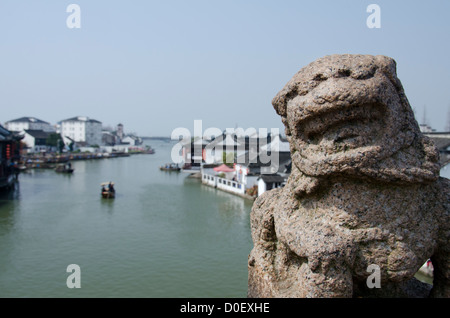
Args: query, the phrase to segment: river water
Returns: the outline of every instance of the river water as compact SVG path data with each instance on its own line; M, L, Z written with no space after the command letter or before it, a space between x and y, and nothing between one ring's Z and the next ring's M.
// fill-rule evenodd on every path
M181 297L247 297L247 258L252 246L249 218L252 202L236 196L202 185L199 180L187 178L187 174L160 171L159 166L170 161L170 152L174 143L153 141L149 144L157 151L152 155L133 155L129 157L71 162L75 170L73 175L59 174L52 170L34 169L20 175L16 190L0 196L0 297L134 297L138 298ZM66 270L70 264L77 264L80 269L81 288L68 288L66 282L71 273ZM100 183L114 180L116 189L116 199L110 200L100 198ZM448 177L450 169L440 171L443 176ZM431 284L431 279L417 277Z
M252 202L247 200L203 185L196 179L187 178L187 174L159 171L159 166L170 161L170 153L173 143L153 141L149 143L157 152L152 155L133 155L129 157L71 162L75 170L73 175L59 174L52 170L31 170L20 175L17 190L0 197L0 297L225 297L247 297L247 258L252 246L249 218ZM69 264L77 264L79 268L81 288L68 288L66 281L72 273L66 271ZM110 200L100 198L100 182L115 181L116 199Z

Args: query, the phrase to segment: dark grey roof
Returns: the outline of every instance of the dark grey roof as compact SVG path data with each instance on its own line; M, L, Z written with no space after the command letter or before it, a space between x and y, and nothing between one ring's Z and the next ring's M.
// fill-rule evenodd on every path
M253 152L249 152L247 151L246 153L241 155L242 156L237 157L236 161L237 163L245 165L249 167L261 167L270 166L273 164L270 162L262 163L261 158L257 153ZM278 162L280 166L288 165L291 161L291 157L289 152L273 152L270 156L267 154L268 157L278 155Z
M84 142L79 141L81 142L75 142L75 144L79 147L87 147L88 145L88 143L83 141Z
M10 131L0 125L0 141L18 141L24 138L24 135L19 133Z
M18 122L38 123L40 123L49 124L49 123L42 120L38 119L34 117L22 117L20 118L8 121L7 123Z
M101 123L100 121L93 119L89 119L88 117L84 116L77 116L75 117L69 118L61 121L61 122L74 121L81 121L90 122ZM86 120L81 119L81 118L85 118Z
M0 124L0 140L4 140L10 138L11 138L12 134L11 132L2 126Z
M277 174L262 174L259 179L264 179L262 180L266 183L281 183L287 180L287 177L284 177Z
M34 138L45 139L51 134L42 130L25 130L26 133L34 137Z

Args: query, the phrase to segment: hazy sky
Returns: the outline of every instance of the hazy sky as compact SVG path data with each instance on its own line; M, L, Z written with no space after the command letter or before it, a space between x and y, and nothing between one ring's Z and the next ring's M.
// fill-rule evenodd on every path
M194 120L203 119L203 128L282 128L281 120L271 106L271 99L300 68L322 56L337 53L383 54L397 60L397 72L418 120L422 121L425 107L428 123L438 130L444 129L450 104L450 0L416 1L349 0L345 1L259 0L162 0L158 1L46 0L0 0L0 87L1 123L24 116L33 116L52 123L74 116L88 116L111 126L122 123L126 132L135 132L144 136L169 135L175 127L185 127L193 131ZM366 26L367 5L377 3L381 9L381 29L371 29ZM81 29L69 29L66 24L68 4L79 4L81 11Z

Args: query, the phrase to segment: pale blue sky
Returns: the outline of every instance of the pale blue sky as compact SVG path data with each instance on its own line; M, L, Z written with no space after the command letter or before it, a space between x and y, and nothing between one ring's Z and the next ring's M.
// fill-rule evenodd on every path
M234 128L282 128L281 122L271 105L272 98L301 67L324 55L339 53L381 54L392 57L397 61L398 73L418 120L422 121L425 106L428 123L438 130L444 130L450 102L450 0L416 1L377 1L349 0L345 1L257 0L171 0L167 1L39 0L0 0L0 87L1 123L23 116L33 116L52 123L77 115L90 117L112 126L123 123L127 132L134 131L141 135L169 135L175 127L185 127L193 131L194 119L203 119L203 127ZM376 2L381 8L381 29L370 29L366 26L367 6ZM81 29L68 29L66 8L71 2L81 6Z

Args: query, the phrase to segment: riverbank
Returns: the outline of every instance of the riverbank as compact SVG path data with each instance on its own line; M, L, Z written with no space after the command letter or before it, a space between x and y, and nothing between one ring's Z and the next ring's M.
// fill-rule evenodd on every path
M118 152L116 153L79 153L61 154L29 155L23 156L21 162L17 165L19 165L20 169L31 169L35 168L46 169L46 168L51 169L55 168L57 164L64 163L71 161L88 160L109 159L113 158L126 157L130 156L130 154L122 152Z

